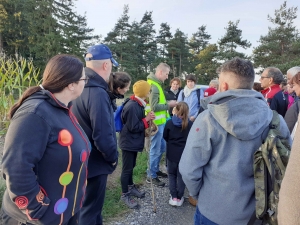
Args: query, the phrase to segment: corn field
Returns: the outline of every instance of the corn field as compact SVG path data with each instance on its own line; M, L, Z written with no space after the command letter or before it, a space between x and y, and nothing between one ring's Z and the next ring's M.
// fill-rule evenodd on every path
M4 135L9 125L8 114L9 110L12 105L19 99L26 88L40 84L39 73L39 69L35 68L32 61L29 61L21 57L19 59L15 59L0 57L0 135Z

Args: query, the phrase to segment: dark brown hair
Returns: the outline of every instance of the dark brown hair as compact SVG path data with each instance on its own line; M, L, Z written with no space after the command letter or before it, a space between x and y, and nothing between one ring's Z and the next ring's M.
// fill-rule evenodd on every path
M189 80L194 81L196 85L197 81L196 76L192 74L190 74L186 76L186 81Z
M114 72L113 74L112 72L109 78L109 87L111 92L115 94L120 94L117 91L118 88L122 89L126 87L129 83L130 81L131 83L131 78L129 74L125 72Z
M52 93L58 93L62 91L65 87L72 83L77 82L82 77L83 67L83 63L76 56L61 54L53 57L49 60L44 71L43 76L43 80L42 85L44 89ZM11 119L17 110L28 97L42 89L39 85L34 87L31 87L26 90L18 101L18 102L14 104L11 108L9 112L9 118Z
M175 80L179 85L180 88L181 86L181 80L177 77L173 78L170 82L170 87Z
M179 102L179 104L178 102L174 108L176 112L176 116L182 119L182 131L186 129L188 125L189 113L189 108L187 103L183 102Z

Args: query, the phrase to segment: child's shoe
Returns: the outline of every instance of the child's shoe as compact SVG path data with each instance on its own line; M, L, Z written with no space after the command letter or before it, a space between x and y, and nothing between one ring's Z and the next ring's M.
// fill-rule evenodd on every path
M177 206L178 204L178 200L179 199L170 197L169 204L173 206Z
M180 198L182 199L177 199L177 206L182 206L182 205L184 201L184 197Z

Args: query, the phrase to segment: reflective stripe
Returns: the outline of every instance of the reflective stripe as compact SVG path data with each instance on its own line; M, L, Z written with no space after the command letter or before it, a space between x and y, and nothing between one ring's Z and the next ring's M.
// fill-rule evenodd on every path
M166 122L166 118L170 118L168 110L162 110L164 111L160 111L154 112L155 116L154 123L157 125L165 124ZM160 84L152 80L148 79L147 81L150 85L154 85L158 88L159 92L159 100L158 104L164 104L168 103L166 101L165 95L162 88L161 88ZM149 105L148 104L146 108L149 107L149 112L151 109ZM145 114L146 112L148 110L145 110Z
M164 114L163 114L156 116L155 119L156 120L164 118L166 118L166 115Z

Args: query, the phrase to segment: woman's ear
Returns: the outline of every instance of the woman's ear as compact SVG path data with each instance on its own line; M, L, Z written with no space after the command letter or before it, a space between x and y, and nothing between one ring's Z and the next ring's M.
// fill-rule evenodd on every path
M74 91L75 87L74 88L74 83L71 83L67 86L70 91Z

